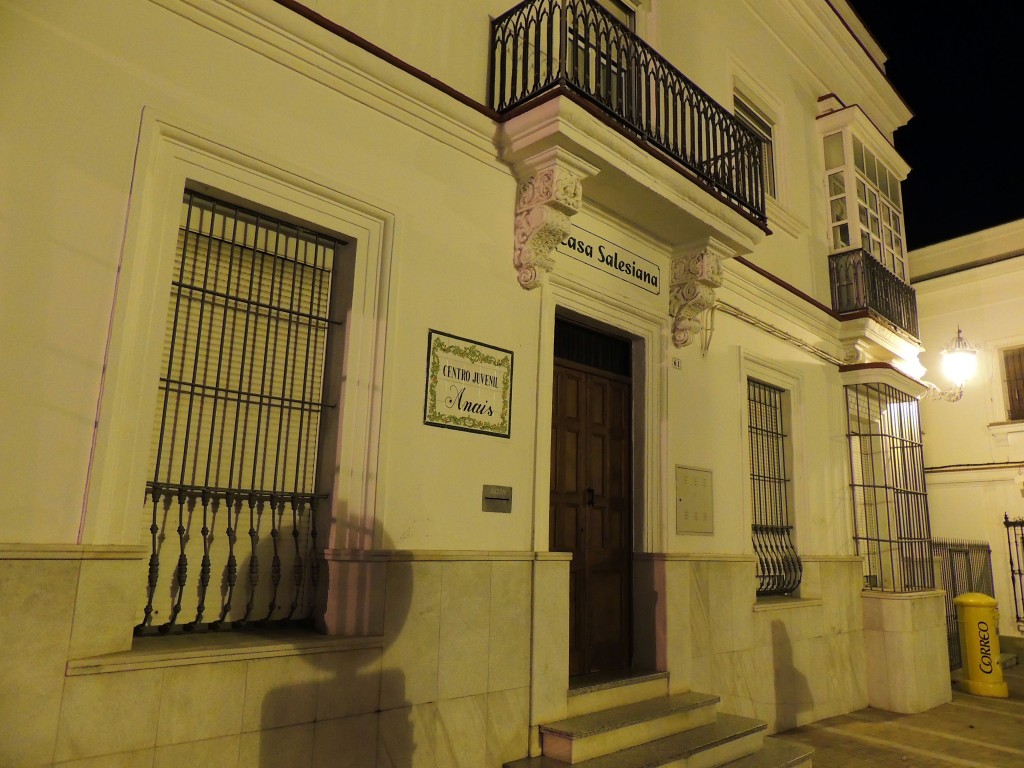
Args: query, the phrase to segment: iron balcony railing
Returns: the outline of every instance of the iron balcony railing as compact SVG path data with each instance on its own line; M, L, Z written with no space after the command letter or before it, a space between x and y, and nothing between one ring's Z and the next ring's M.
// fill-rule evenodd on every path
M613 119L632 136L657 148L695 174L700 180L760 223L766 224L763 139L729 113L608 12L590 0L527 0L492 21L491 74L491 107L505 114L541 95L560 88L569 90Z
M919 337L916 294L913 288L887 269L866 251L855 249L831 255L829 259L832 302L833 309L840 315L864 311L873 311L915 338Z

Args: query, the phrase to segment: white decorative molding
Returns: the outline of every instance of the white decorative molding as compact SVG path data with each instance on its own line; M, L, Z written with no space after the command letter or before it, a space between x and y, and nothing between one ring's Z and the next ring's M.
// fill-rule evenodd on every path
M891 363L886 363L881 367L871 363L867 363L840 372L840 378L844 386L849 386L869 383L874 384L879 383L889 385L913 398L920 399L928 389L927 385L915 378L911 377Z
M671 257L672 276L669 312L673 319L672 334L673 344L678 348L690 345L700 332L702 326L701 315L715 305L715 289L722 285L722 261L736 254L714 238L708 238L703 243L678 249Z
M514 168L518 183L515 217L514 263L520 285L529 290L540 285L545 274L553 269L555 264L554 254L557 247L570 233L570 217L581 211L583 200L583 180L597 173L596 168L558 147L553 147L516 164Z
M588 165L584 179L600 171L601 181L587 184L586 197L588 211L592 206L613 212L615 216L660 242L673 246L693 242L710 232L738 253L750 253L767 234L761 226L664 158L641 147L633 140L601 121L567 95L557 95L501 122L495 140L501 159L513 168L520 185L532 177L540 166L525 174L521 169L529 160L555 148Z
M872 317L861 317L842 321L837 338L843 349L844 363L848 365L879 362L895 367L907 376L914 379L922 379L927 371L918 359L922 349L920 343L896 331Z
M0 543L0 560L144 560L150 553L149 547L140 545L87 545L67 543L31 543L27 544L15 543Z
M490 166L499 167L493 153L493 119L483 111L471 107L435 86L404 71L380 56L344 40L336 33L318 26L285 5L254 0L151 0L154 4L273 62L284 64L297 73L362 105ZM332 20L344 25L344 19L325 8L319 8L325 16L338 16ZM482 103L484 94L480 93L477 98ZM304 3L311 7L322 4Z

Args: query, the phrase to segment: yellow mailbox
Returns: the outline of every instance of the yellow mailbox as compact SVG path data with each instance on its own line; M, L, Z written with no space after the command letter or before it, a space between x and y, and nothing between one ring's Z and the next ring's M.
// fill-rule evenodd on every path
M1008 686L1004 680L1000 656L997 601L990 596L978 593L965 593L955 598L963 664L963 676L960 681L961 689L972 694L993 697L1008 697Z

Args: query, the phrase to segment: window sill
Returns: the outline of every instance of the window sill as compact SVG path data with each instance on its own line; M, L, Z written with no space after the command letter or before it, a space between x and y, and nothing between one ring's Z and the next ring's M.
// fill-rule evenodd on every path
M178 666L186 666L229 661L242 661L383 647L383 636L347 637L319 635L304 632L244 633L225 633L136 638L130 651L72 660L67 665L67 676L122 672Z
M754 612L771 611L820 606L824 603L821 598L805 598L785 596L771 596L757 599L753 607Z
M1024 420L994 422L987 425L990 434L998 447L1008 448L1012 445L1016 447L1024 440Z

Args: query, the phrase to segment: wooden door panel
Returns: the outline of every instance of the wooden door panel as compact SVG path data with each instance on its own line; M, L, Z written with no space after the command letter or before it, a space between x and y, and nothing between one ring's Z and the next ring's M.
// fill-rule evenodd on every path
M578 519L579 509L576 505L560 504L552 509L552 519L551 546L554 551L571 552L578 552Z
M590 671L621 669L628 667L628 645L623 642L624 629L628 627L625 612L626 611L623 575L617 571L605 571L597 570L588 574L587 585L589 600L588 608L591 618L591 634L588 645Z
M550 542L552 550L573 552L570 568L570 675L628 667L630 642L631 524L631 385L616 378L555 363L552 419L551 517Z

